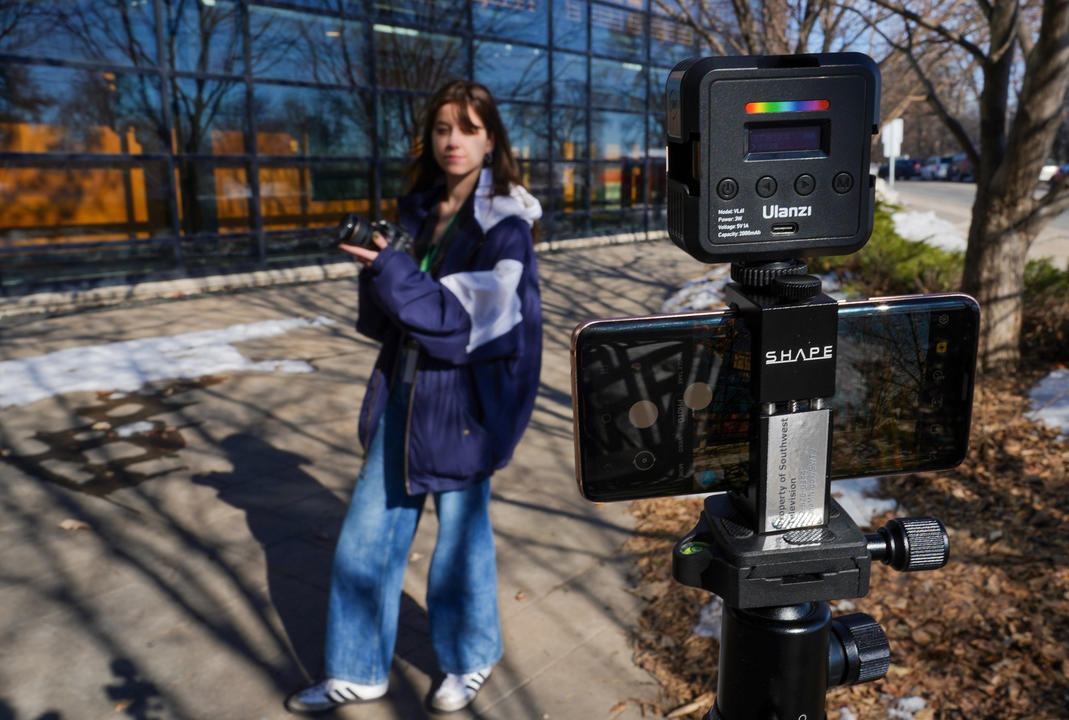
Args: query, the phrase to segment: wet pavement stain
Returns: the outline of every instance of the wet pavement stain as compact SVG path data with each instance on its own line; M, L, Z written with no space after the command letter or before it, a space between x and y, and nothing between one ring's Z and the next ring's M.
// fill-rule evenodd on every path
M154 417L176 412L196 404L196 400L177 400L173 396L217 384L226 378L216 376L206 376L193 380L183 380L161 387L149 387L137 393L98 393L99 403L74 410L77 415L86 419L85 423L60 431L37 431L31 439L49 448L39 453L19 454L5 448L0 460L13 465L31 477L53 483L67 489L103 498L117 490L136 486L143 482L186 468L181 466L148 472L135 467L163 458L176 458L185 443L180 431L200 423L187 423L176 426ZM124 456L95 460L93 456L105 456L118 453Z

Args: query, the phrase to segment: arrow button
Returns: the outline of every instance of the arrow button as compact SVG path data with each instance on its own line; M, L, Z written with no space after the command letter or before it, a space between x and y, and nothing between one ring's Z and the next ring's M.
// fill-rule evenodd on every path
M756 190L759 196L763 198L768 198L775 194L777 187L775 179L769 176L763 176L757 181Z

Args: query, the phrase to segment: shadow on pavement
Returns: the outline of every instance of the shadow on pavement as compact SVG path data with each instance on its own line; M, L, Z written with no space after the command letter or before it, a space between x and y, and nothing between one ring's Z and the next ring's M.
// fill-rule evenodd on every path
M277 667L281 675L275 678L282 690L295 690L323 677L323 652L330 577L334 547L348 505L300 468L311 461L301 455L276 448L254 435L236 432L219 443L234 468L232 472L195 475L191 481L217 489L219 499L244 512L250 533L263 549L270 602L278 615L283 637L288 643L289 663ZM402 599L396 655L433 679L440 675L430 644L427 613L407 592ZM422 698L416 698L413 690L398 682L395 672L388 698L409 716L422 708Z

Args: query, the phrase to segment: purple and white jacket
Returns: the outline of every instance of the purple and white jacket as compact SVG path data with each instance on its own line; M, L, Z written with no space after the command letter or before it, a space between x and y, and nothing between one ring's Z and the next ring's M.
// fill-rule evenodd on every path
M359 423L359 439L366 450L401 372L395 367L405 354L401 350L406 336L418 346L407 405L405 481L408 494L459 489L488 476L507 464L530 418L537 392L541 361L541 302L530 226L541 216L541 204L522 187L514 186L509 196L490 196L490 170L483 170L476 189L455 218L452 237L435 279L409 255L386 247L370 267L360 271L357 331L383 343L364 397ZM431 223L442 189L406 196L399 201L401 226L415 238L430 216Z

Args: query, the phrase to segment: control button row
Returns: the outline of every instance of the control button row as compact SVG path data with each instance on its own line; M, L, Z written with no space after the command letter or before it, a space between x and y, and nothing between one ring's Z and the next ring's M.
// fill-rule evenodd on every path
M832 187L838 194L846 194L854 188L854 178L849 172L838 172L832 180ZM816 187L816 179L808 173L803 173L794 180L794 190L798 195L806 196L812 193ZM734 178L724 178L718 184L716 190L718 196L724 200L732 199L739 193L739 184ZM778 186L776 179L770 176L763 176L756 182L756 193L763 198L769 198L777 192Z

